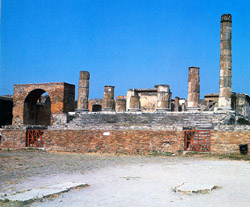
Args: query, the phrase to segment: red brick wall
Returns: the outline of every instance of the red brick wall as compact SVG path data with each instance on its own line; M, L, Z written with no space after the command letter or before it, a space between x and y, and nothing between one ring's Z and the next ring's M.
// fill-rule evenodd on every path
M44 146L46 150L76 152L87 152L110 153L146 154L152 153L153 151L157 151L158 153L169 152L175 153L182 152L184 148L184 131L165 131L133 130L58 130L44 130L43 140L46 142ZM211 153L218 154L239 153L239 144L246 144L250 147L250 131L211 131ZM0 145L0 149L20 149L25 147L26 135L26 130L22 129L4 129L2 132L2 140ZM105 135L105 133L110 133L109 135Z
M108 153L120 153L139 154L143 153L147 154L152 152L154 150L160 153L165 152L169 152L178 153L178 150L183 150L184 146L184 133L181 131L151 131L129 130L114 131L94 130L49 130L44 133L45 148L49 150L62 151L93 152ZM105 135L105 133L109 134L111 135Z
M21 129L4 129L6 130L2 130L2 136L1 140L0 149L20 149L25 148L26 140L26 131L25 129L19 130Z
M13 125L20 125L25 124L23 119L24 113L24 105L26 97L33 91L38 89L40 93L41 91L48 92L48 93L50 97L51 105L51 114L61 114L65 112L74 111L75 88L75 87L76 86L62 82L60 83L55 83L33 84L16 84L14 85L13 108ZM37 92L34 94L38 94Z
M211 152L213 153L220 154L239 153L239 145L242 144L248 144L248 148L250 153L250 131L213 131L215 132L211 132Z

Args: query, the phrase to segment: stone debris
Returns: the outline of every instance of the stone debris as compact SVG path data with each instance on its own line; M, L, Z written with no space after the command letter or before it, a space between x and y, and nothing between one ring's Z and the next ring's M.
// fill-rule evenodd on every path
M0 198L0 200L5 200L7 199L11 201L27 201L39 199L57 195L61 194L59 193L64 193L69 191L73 189L77 189L90 186L88 184L84 183L64 182L66 183L61 183L59 184L42 186L35 188L22 191L16 192L12 194L5 194L3 197L3 194Z
M212 190L216 189L221 188L220 186L216 185L200 183L184 183L180 185L173 188L172 190L175 192L179 192L181 193L190 195L194 193L199 194L199 193L202 194L210 193Z

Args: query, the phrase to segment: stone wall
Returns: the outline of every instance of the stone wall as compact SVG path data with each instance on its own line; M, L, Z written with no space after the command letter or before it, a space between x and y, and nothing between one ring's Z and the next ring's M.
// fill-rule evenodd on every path
M54 129L99 129L120 130L118 129L127 130L131 129L162 130L182 130L186 128L201 129L213 129L221 125L228 125L235 124L235 117L234 113L210 112L155 112L153 113L135 112L118 113L112 112L87 112L83 113L76 113L70 116L74 119L68 123L64 122L71 119L60 117L56 118L57 115L54 115L54 125L49 128ZM67 116L66 114L63 116Z

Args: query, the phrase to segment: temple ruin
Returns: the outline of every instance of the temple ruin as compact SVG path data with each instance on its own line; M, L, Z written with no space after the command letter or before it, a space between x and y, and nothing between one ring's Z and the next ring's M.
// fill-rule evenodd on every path
M96 99L88 100L89 92L90 72L80 70L77 106L75 102L75 86L67 83L23 84L14 85L13 108L13 116L12 125L6 125L2 130L1 149L12 148L16 149L28 147L33 143L32 147L42 147L48 150L85 152L149 154L155 151L161 153L167 152L172 153L181 153L185 151L202 151L214 153L232 153L239 152L240 146L248 150L250 139L250 99L248 95L232 92L232 59L231 50L232 16L224 13L221 17L220 75L219 93L208 94L201 100L200 95L200 67L188 67L188 77L187 84L188 90L187 99L176 96L172 97L171 87L167 84L159 84L149 89L128 89L126 95L119 95L115 100L115 86L105 85L103 99Z

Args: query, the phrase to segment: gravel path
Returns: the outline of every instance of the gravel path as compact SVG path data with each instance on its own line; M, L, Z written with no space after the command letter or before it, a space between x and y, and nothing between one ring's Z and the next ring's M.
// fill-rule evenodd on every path
M240 161L220 160L209 158L181 157L150 157L128 156L92 155L77 154L67 153L51 153L39 151L0 151L0 192L7 192L23 190L43 185L59 183L70 181L88 183L90 187L79 190L75 190L65 193L54 199L45 199L41 202L35 202L30 204L10 203L0 203L4 206L70 206L113 206L171 206L175 207L200 206L219 206L226 207L237 206L248 207L250 196L250 165L248 161ZM192 183L203 183L221 186L222 188L215 190L208 194L204 194L185 195L173 192L172 188L187 182Z

